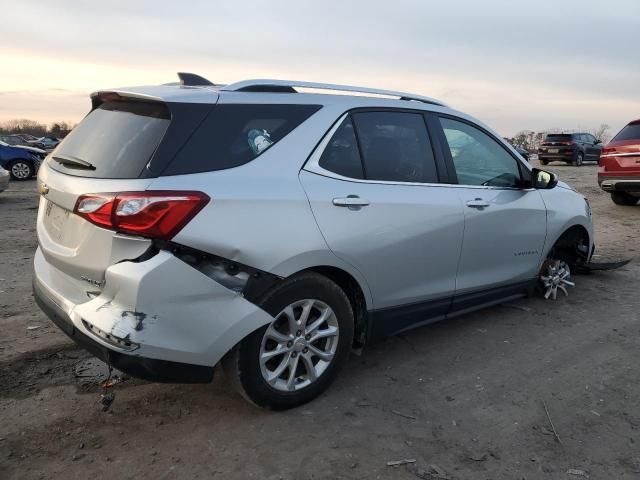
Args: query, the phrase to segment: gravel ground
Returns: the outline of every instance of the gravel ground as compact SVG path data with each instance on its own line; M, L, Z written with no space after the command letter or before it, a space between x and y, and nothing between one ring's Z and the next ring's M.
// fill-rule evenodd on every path
M530 298L419 329L368 347L361 356L354 356L331 389L314 402L295 410L278 414L253 408L230 390L219 370L212 385L187 386L154 384L128 379L114 387L115 400L108 412L102 411L97 381L104 370L64 336L37 308L31 295L32 258L36 247L35 221L38 201L34 181L12 184L0 199L0 478L202 478L317 479L321 478L578 479L640 479L640 421L638 369L640 362L640 267L638 261L640 207L618 207L597 187L595 166L573 167L552 164L550 168L588 197L594 211L599 258L633 258L635 262L617 271L577 277L577 288L556 302ZM400 466L387 466L387 461L416 460Z

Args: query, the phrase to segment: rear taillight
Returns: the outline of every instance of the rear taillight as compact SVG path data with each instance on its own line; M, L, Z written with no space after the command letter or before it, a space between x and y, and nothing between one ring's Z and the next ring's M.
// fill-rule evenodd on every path
M80 196L75 205L74 213L101 227L124 233L165 240L170 240L211 200L206 194L199 192L161 191L146 191L144 192L131 192L90 194Z

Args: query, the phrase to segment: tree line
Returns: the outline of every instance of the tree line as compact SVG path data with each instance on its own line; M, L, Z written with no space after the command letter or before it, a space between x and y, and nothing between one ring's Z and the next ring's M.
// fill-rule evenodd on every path
M28 134L38 137L49 136L61 138L67 135L76 125L65 121L55 122L48 124L44 124L33 120L25 119L13 119L0 122L0 134Z
M540 132L536 132L529 130L523 130L519 132L512 138L508 139L512 145L525 149L531 152L537 152L546 135L556 133L572 133L579 132L576 130L570 130L553 128ZM580 130L579 133L590 133L603 144L606 144L611 138L610 126L606 124L603 124L596 128L588 130Z

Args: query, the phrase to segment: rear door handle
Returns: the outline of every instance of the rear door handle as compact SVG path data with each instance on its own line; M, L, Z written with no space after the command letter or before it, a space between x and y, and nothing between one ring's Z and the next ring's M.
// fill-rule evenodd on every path
M354 195L347 196L349 197L344 197L334 198L332 202L334 206L347 207L360 207L367 206L371 203L367 200Z
M477 199L466 201L466 205L471 208L476 208L480 209L491 206L489 202L480 198L475 198Z

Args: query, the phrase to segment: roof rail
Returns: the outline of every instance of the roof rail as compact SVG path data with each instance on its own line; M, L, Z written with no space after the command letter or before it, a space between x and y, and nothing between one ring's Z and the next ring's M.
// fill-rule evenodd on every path
M344 91L349 92L370 94L393 97L397 97L401 100L416 101L442 106L446 106L446 104L436 99L402 92L354 86L298 81L263 79L256 79L242 81L227 85L219 89L222 91L232 91L239 92L243 91L262 92L286 92L295 93L294 87L325 90Z

